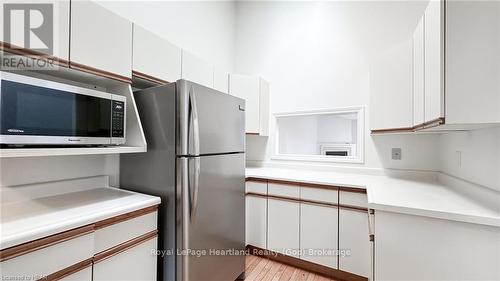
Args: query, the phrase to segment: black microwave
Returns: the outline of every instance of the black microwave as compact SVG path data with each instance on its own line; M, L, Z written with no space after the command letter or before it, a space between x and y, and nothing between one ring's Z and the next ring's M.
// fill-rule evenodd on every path
M5 145L117 145L125 143L126 113L126 97L94 90L6 72L0 72L0 144Z

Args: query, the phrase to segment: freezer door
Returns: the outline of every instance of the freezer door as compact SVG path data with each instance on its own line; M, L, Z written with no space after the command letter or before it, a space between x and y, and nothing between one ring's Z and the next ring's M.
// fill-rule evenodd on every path
M245 258L242 254L245 248L244 242L245 236L245 210L244 187L244 154L238 154L218 155L188 158L179 158L178 163L189 170L184 175L178 174L182 178L179 183L186 183L180 188L178 214L178 242L184 255L178 255L178 281L206 281L235 280L244 270Z
M244 100L186 80L180 80L176 82L178 106L177 114L178 116L177 155L184 156L192 156L236 152L243 152L245 149L245 102Z

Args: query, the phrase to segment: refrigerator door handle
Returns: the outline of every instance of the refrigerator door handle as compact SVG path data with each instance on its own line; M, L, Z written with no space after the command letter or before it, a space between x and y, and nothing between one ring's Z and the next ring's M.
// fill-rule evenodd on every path
M191 201L190 217L191 223L194 223L196 214L196 212L198 205L199 184L199 180L201 169L201 161L200 157L195 157L193 158L194 164L194 172L193 193L193 197Z
M199 156L200 152L200 143L199 130L198 113L196 99L194 92L193 87L190 87L189 96L189 100L191 108L191 117L193 129L193 136L192 134L193 140L193 147L194 151L193 151L192 155L197 156Z

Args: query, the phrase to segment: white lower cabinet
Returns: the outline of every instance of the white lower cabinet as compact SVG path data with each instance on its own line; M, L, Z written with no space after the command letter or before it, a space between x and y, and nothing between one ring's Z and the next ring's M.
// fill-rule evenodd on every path
M298 249L299 251L299 203L295 202L286 201L279 199L274 199L268 198L268 249L280 253L298 258L299 258Z
M267 198L258 197L250 195L246 195L246 245L250 245L258 247L265 249L267 248L266 234L267 230Z
M339 208L339 247L340 251L339 264L339 269L345 271L369 278L373 275L371 273L372 251L371 243L369 239L369 234L368 213L365 211L361 211Z
M157 248L157 238L155 237L116 254L95 263L93 269L93 280L96 281L123 280L135 280L139 281L148 280L156 280L156 276L157 256L152 253Z
M314 205L306 203L300 203L300 209L301 220L300 223L300 245L302 256L299 258L312 262L333 268L337 268L337 258L336 254L338 231L338 210L337 208Z

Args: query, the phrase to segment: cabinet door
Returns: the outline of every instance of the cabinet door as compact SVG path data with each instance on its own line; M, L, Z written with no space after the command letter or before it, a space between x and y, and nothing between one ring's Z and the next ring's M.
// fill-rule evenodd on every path
M213 88L214 74L214 67L201 59L190 53L185 50L182 50L182 78L205 86Z
M151 253L157 248L157 237L143 242L115 255L106 258L95 263L93 269L93 280L96 281L124 280L139 280L143 281L148 280L156 280L157 256Z
M430 1L425 12L424 21L424 43L425 49L424 56L425 80L424 100L425 108L424 117L426 122L431 121L444 116L444 93L443 89L444 71L443 64L444 56L444 16L443 1L439 0Z
M360 275L368 278L372 276L371 272L372 252L371 245L369 239L369 234L368 213L366 212L356 210L339 208L339 249L347 251L345 255L340 254L339 263L339 269L345 271Z
M246 195L246 245L250 245L262 248L263 249L267 249L267 198L263 197L258 197L254 195Z
M228 93L229 83L228 78L229 80L229 76L228 72L222 70L222 69L215 67L214 70L214 89L215 89L224 93Z
M424 123L424 56L424 17L422 17L419 22L414 32L413 37L413 125L418 125Z
M147 30L134 23L133 32L133 70L168 82L174 82L181 78L181 49Z
M92 266L90 266L88 267L83 269L64 277L61 279L58 280L63 281L92 281Z
M268 249L287 255L299 258L299 231L300 203L294 200L280 199L269 197L268 200ZM298 185L274 184L268 183L268 192L269 196L283 197L288 198L299 199L300 190Z
M246 133L259 134L260 128L260 81L259 77L243 75L231 74L230 77L230 86L229 90L232 95L245 99Z
M81 69L92 68L120 76L120 78L131 78L132 60L132 23L91 1L72 1L71 10L71 33L70 44L71 48L70 59L70 63L72 67Z
M24 25L19 23L29 16L22 10L10 10L11 28L10 38L6 38L6 34L4 34L4 23L3 16L0 22L0 41L11 44L17 48L31 49L39 53L48 54L67 61L69 58L69 28L70 4L70 0L49 0L41 2L44 4L52 5L53 13L53 21L54 27L50 26L49 29L55 32L52 38L38 37L40 35L31 32L29 45L25 40L24 33ZM33 1L12 0L3 2L4 4L0 5L0 15L9 12L4 10L6 4L22 4L33 5ZM46 19L42 18L44 24L50 24ZM52 44L52 50L49 49Z
M338 238L338 209L333 207L327 207L318 205L314 205L306 203L300 203L300 248L303 255L299 258L312 262L333 268L337 268L337 258L336 254ZM319 249L325 252L318 252Z

